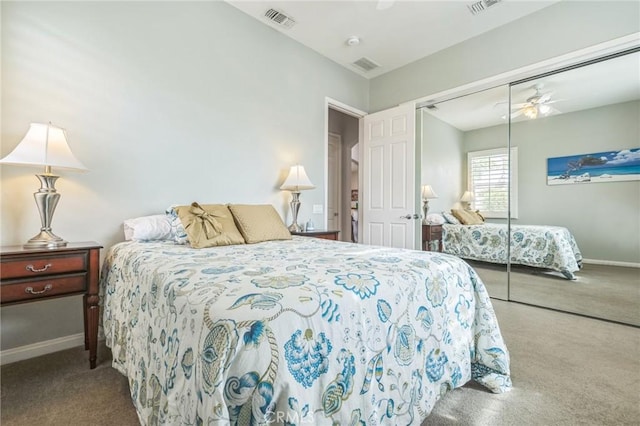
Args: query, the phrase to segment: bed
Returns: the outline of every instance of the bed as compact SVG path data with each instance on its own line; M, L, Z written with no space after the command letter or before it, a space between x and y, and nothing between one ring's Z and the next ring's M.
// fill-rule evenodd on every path
M510 389L509 357L485 287L473 269L464 260L444 254L369 246L296 236L289 240L196 249L170 242L122 242L111 247L106 253L101 280L104 330L108 347L113 351L113 366L128 378L132 400L142 424L351 424L418 424L427 417L439 397L473 379L497 394Z
M467 259L503 264L507 263L507 256L512 264L548 269L559 272L568 279L576 280L574 273L582 267L582 255L573 236L566 227L553 226L521 225L511 225L510 254L507 253L507 225L503 224L485 223L477 225L443 224L443 252Z

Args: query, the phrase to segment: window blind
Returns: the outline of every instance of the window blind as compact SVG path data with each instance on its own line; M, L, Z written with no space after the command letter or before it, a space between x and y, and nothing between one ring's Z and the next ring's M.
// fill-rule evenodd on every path
M469 188L474 194L474 199L473 208L481 212L488 217L502 217L506 218L508 214L509 192L509 153L507 148L484 151L468 152ZM512 156L516 152L513 147ZM514 171L512 166L512 176ZM512 200L514 195L512 191Z

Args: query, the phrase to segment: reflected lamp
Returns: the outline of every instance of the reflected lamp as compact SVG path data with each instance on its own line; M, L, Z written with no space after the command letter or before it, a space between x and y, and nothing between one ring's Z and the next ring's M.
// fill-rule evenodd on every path
M427 216L429 208L428 203L430 199L434 199L438 198L438 196L430 185L422 185L422 191L421 196L422 194L423 208L423 224L427 224Z
M466 210L470 210L471 208L471 203L475 198L473 192L469 191L465 191L462 196L460 200L462 207Z

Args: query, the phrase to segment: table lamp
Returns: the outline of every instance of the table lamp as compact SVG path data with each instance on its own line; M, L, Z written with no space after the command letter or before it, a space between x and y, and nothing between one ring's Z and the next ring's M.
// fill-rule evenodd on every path
M470 210L470 204L475 198L473 192L469 191L465 191L460 199L462 207L466 210Z
M67 242L53 233L51 229L51 224L54 212L61 195L56 191L55 183L59 176L52 173L52 167L78 171L87 171L86 167L73 155L67 143L65 130L51 124L32 123L26 135L11 153L0 160L0 164L44 167L44 172L35 176L42 182L39 191L33 194L38 208L42 226L39 233L24 244L24 248L53 248L66 246Z
M424 214L423 219L423 224L428 224L427 218L428 210L429 210L428 201L430 199L434 199L438 198L438 196L430 185L422 185L422 192L423 210Z
M292 212L293 222L288 228L290 232L298 232L302 231L302 227L297 223L297 219L300 206L299 196L301 191L315 188L308 177L303 166L299 165L295 165L290 168L288 176L280 188L280 189L291 191L292 197L290 204Z

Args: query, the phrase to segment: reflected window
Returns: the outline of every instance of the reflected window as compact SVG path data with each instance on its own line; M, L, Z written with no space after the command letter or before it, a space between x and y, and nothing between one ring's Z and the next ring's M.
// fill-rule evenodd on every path
M487 218L508 218L509 188L509 151L506 147L488 150L467 152L469 190L473 193L472 208L479 211ZM511 151L511 180L512 184L511 193L511 217L517 219L517 148L513 147Z

